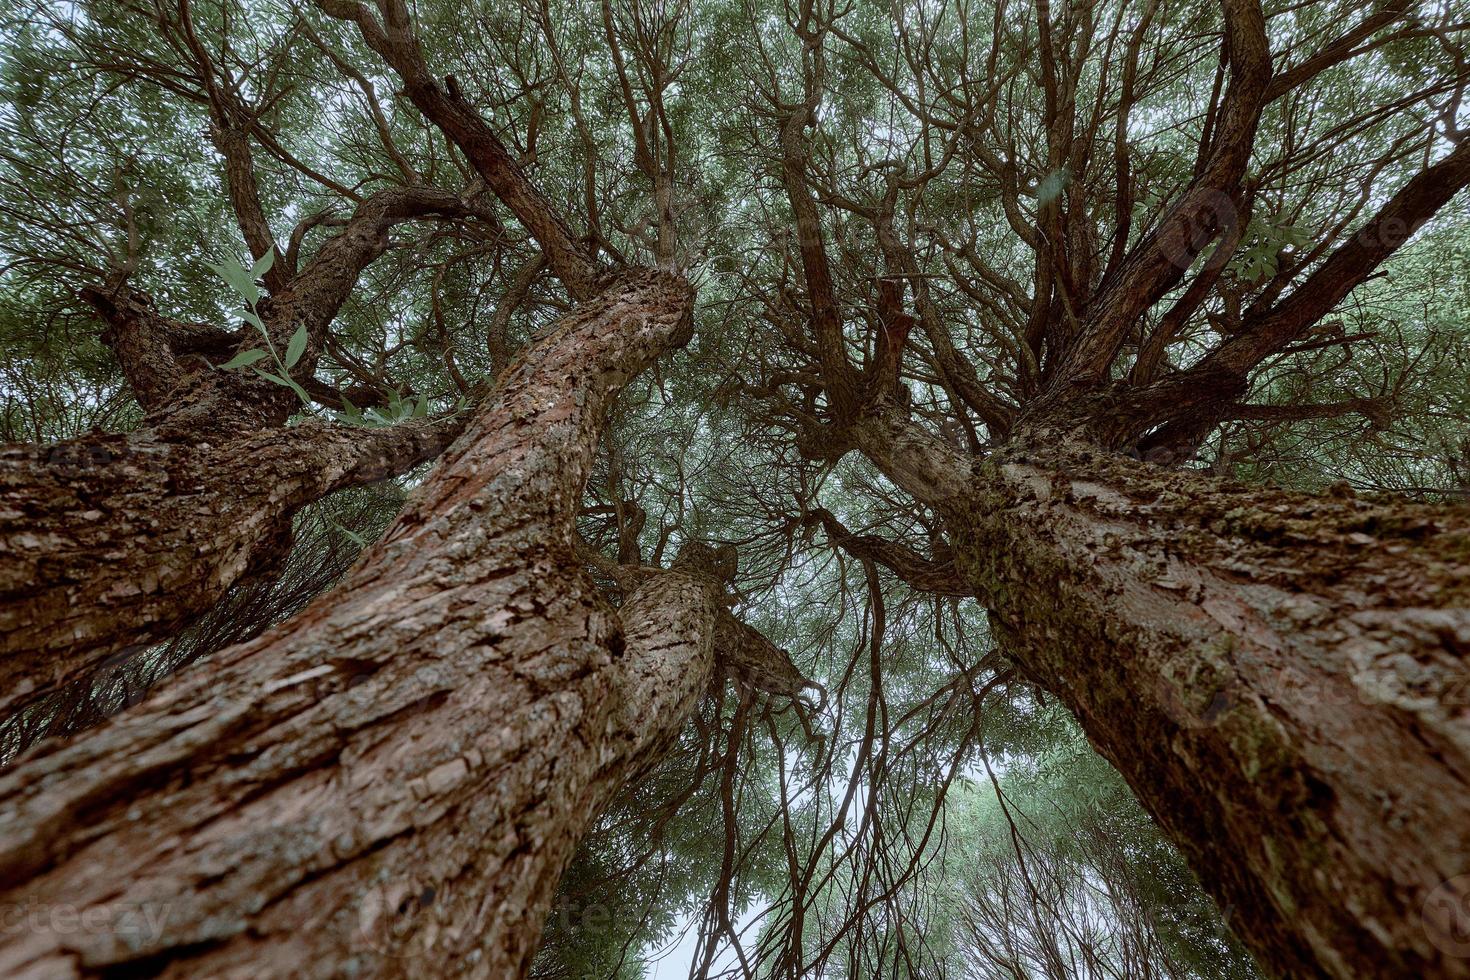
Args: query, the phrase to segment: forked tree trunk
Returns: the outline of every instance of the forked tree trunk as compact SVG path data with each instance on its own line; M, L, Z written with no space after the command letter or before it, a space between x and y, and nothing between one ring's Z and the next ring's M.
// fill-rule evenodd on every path
M458 432L460 421L404 425L377 431L317 425L284 428L299 405L292 391L248 372L208 368L261 339L246 329L234 332L165 317L146 295L120 285L81 293L106 325L103 334L146 417L140 428L127 434L88 436L49 446L0 446L0 551L9 559L0 571L0 714L90 672L111 653L160 639L213 606L242 576L283 560L290 545L291 518L300 507L336 489L391 477L437 454ZM390 228L420 217L461 215L468 209L457 195L428 186L383 190L364 198L340 231L325 242L300 272L287 277L277 264L267 276L278 288L256 306L276 351L285 351L298 328L307 340L291 373L309 387L326 330L365 268L388 248Z
M888 473L944 512L957 558L991 617L1002 646L1037 683L1067 703L1098 750L1114 763L1189 862L1268 971L1284 977L1465 977L1470 975L1467 905L1470 897L1470 513L1453 508L1265 490L1080 448L1013 447L976 466L893 421L871 425L865 438Z
M584 829L626 778L671 740L712 678L711 642L722 614L719 574L693 562L647 576L619 614L610 608L575 558L573 524L609 400L624 383L690 334L692 293L681 278L634 272L573 313L517 361L390 530L338 588L259 640L222 651L128 713L68 743L47 743L0 778L0 880L5 908L36 910L24 928L3 932L0 974L9 977L97 976L122 967L170 976L250 977L467 975L500 978L522 975L534 951L556 882Z

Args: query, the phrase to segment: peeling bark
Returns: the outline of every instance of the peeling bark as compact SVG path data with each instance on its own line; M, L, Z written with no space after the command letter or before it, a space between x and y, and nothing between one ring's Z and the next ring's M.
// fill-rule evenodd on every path
M375 430L309 423L294 427L263 429L220 444L179 444L140 434L92 436L54 446L0 447L0 549L7 557L0 569L0 712L6 712L86 674L114 653L161 640L214 605L235 582L283 560L290 548L292 516L303 506L335 490L385 480L437 455L462 428L463 420L448 419Z
M390 530L338 588L268 635L214 655L207 670L188 671L131 712L68 743L42 745L0 780L0 882L14 907L64 900L106 925L90 930L33 929L3 937L0 973L20 977L97 976L119 966L167 976L423 976L453 968L467 976L514 977L526 970L558 878L583 830L618 787L669 742L710 682L723 581L708 564L682 560L645 578L618 615L576 561L573 523L609 400L626 381L690 334L691 292L681 278L636 272L573 314L520 357ZM162 924L150 931L139 909L155 910Z

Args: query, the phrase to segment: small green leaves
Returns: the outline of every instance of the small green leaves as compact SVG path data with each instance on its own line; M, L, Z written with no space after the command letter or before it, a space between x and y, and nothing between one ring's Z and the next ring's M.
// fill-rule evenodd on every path
M386 404L361 410L344 396L342 400L344 409L335 413L336 419L342 423L366 427L384 427L411 420L427 419L430 406L428 395L416 399L405 399L394 390L386 395Z
M413 398L405 399L397 392L388 392L386 405L373 407L361 412L344 399L351 412L339 413L339 419L368 427L384 427L410 420L424 419L428 416L429 404L428 396L422 396L416 402Z
M1313 239L1309 228L1285 223L1277 223L1267 217L1252 217L1242 237L1243 241L1227 266L1233 275L1248 282L1261 282L1277 274L1280 267L1283 252L1289 249L1300 249Z
M219 264L208 263L209 267L229 285L231 289L243 298L253 307L260 300L260 292L256 281L273 267L275 250L271 249L247 270L239 261L232 257Z
M221 370L230 370L249 366L267 356L267 352L259 348L252 348L240 352L224 364L217 366Z
M344 395L342 397L343 409L336 413L337 420L346 424L362 426L366 424L361 410L356 406Z
M306 323L298 323L285 345L284 357L256 308L262 295L256 281L272 268L276 254L271 250L248 269L233 257L211 267L245 302L246 308L239 313L260 335L265 347L242 350L221 366L221 370L251 370L259 377L293 391L304 406L311 406L311 397L290 374L305 356L310 340ZM363 411L343 397L343 409L333 414L338 422L352 425L373 427L393 425L400 422L428 418L429 397L404 399L397 391L388 393L386 404ZM275 370L257 365L268 358Z
M304 406L312 404L309 395L290 375L290 370L300 362L305 353L309 339L305 323L299 324L287 342L284 361L279 354L268 329L256 310L261 294L256 281L273 267L275 252L272 248L247 270L237 259L229 258L222 263L209 265L245 302L247 308L239 312L243 320L255 328L265 342L266 348L253 348L241 351L218 368L223 370L249 368L261 377L294 391ZM278 374L253 365L267 357L272 358Z
M308 337L305 322L297 326L288 343L285 356L285 368L293 368L300 360L306 349Z

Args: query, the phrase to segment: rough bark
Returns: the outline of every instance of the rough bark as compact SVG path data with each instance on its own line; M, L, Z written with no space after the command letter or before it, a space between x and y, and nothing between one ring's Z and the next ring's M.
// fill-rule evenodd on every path
M1470 867L1470 674L1470 520L1463 510L1304 497L1235 486L1110 457L1042 457L987 466L988 487L977 501L962 559L990 603L1006 647L1041 684L1067 702L1099 748L1124 772L1150 811L1182 848L1262 961L1278 975L1465 977L1470 963L1449 953L1447 925L1424 918L1429 896ZM1469 882L1461 878L1452 895L1464 903Z
M92 435L49 446L0 446L0 546L9 558L0 574L0 709L7 712L80 676L120 650L159 640L211 607L242 576L273 567L289 549L292 517L299 508L336 489L379 481L433 457L455 437L463 420L372 430L311 424L283 427L301 405L292 390L246 371L213 371L206 360L225 361L239 349L263 343L255 329L229 330L165 317L147 295L122 286L87 289L81 293L107 327L103 333L146 416L138 430L122 435ZM364 198L340 232L325 241L302 271L258 304L262 321L280 352L299 324L307 326L308 344L293 372L308 388L320 388L311 375L325 332L365 267L386 250L390 228L417 217L464 215L469 208L454 194L430 186L387 189Z
M161 640L215 604L233 584L284 559L291 543L292 517L301 507L339 488L364 485L396 475L438 454L460 430L463 420L448 419L375 429L308 423L296 427L262 429L218 445L169 443L150 432L92 436L53 446L0 446L0 549L7 557L0 569L0 714L84 675L117 651Z
M147 703L66 745L42 745L0 781L0 880L11 908L74 909L84 928L46 923L2 937L0 973L22 977L97 976L122 968L168 976L256 977L465 975L502 978L524 974L555 886L580 834L616 789L670 740L712 678L711 646L721 614L721 577L706 563L679 561L668 571L648 573L618 615L607 604L575 558L574 519L609 400L621 385L690 333L691 292L682 279L638 272L571 315L519 359L387 533L340 587L270 634L214 655L207 670L187 671Z
M957 557L1010 655L1033 680L1068 704L1097 748L1117 766L1270 972L1283 976L1470 977L1446 909L1470 898L1470 666L1470 513L1454 508L1264 490L1092 450L1014 445L981 464L951 455L891 418L864 431L871 454L894 479L944 513ZM885 438L901 428L924 454Z

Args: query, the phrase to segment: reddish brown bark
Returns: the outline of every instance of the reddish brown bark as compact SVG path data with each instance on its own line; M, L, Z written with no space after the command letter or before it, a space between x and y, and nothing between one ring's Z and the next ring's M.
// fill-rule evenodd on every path
M49 447L0 447L0 549L7 557L0 569L0 714L83 675L122 648L159 641L218 601L231 585L284 559L290 547L292 516L303 506L337 489L388 479L438 454L460 430L463 420L448 419L373 429L315 424L263 429L215 445L168 442L149 432L84 438Z
M692 296L682 279L659 273L634 273L579 310L520 358L388 532L340 587L274 632L220 653L120 719L66 744L41 748L0 780L0 877L8 904L67 905L103 924L94 929L31 929L3 937L0 971L9 976L93 976L122 965L167 976L316 976L333 963L362 976L519 976L529 964L554 887L584 828L619 787L670 741L711 679L726 562L680 558L669 571L644 571L624 608L614 613L575 559L574 521L610 397L657 356L689 338ZM158 929L129 929L141 907L163 915Z
M1459 508L1312 496L1251 487L1083 448L1015 444L975 465L889 415L866 423L859 440L891 477L944 513L958 559L1010 655L1033 680L1068 704L1097 748L1117 766L1270 972L1283 976L1470 977L1470 961L1459 956L1444 902L1466 902L1470 844L1470 514Z
M1036 255L1032 291L988 270L1016 362L975 371L924 299L924 268L905 258L889 218L874 221L888 271L909 277L941 386L1007 443L982 460L959 454L895 411L908 319L892 290L884 297L882 354L860 371L835 283L854 278L828 263L820 210L842 196L812 190L803 131L818 122L825 23L809 5L793 26L803 46L804 89L793 104L776 104L780 169L798 230L811 337L790 334L805 402L791 413L803 452L831 459L854 445L946 523L957 561L825 524L834 542L925 589L978 595L1021 669L1065 701L1182 848L1270 968L1285 974L1465 976L1432 915L1434 895L1462 901L1467 857L1466 609L1466 516L1446 510L1252 491L1192 474L1172 474L1076 445L1194 447L1244 396L1252 369L1290 344L1379 265L1420 224L1470 179L1464 147L1407 182L1367 227L1292 288L1289 269L1192 369L1170 373L1167 351L1218 286L1209 265L1147 337L1145 313L1183 280L1210 241L1238 244L1227 220L1250 200L1246 174L1261 106L1350 55L1390 21L1377 13L1274 79L1261 6L1253 0L1223 0L1225 41L1190 184L1130 249L1129 131L1139 42L1132 42L1117 112L1115 244L1099 249L1087 171L1095 128L1077 115L1083 58L1056 44L1051 10L1037 10L1046 174L1071 176L1064 193L1022 208L1020 161L987 149L981 111L964 112L967 148L996 177L1007 221ZM607 401L619 385L687 334L688 288L675 278L638 274L613 282L454 82L431 74L402 1L318 0L331 15L351 21L401 78L405 93L527 229L582 310L505 373L488 407L345 587L267 637L225 652L116 724L34 755L0 785L0 879L17 903L67 900L104 918L97 930L31 929L0 947L0 964L23 976L127 970L210 975L296 975L330 964L355 973L516 975L526 967L551 887L580 833L615 789L658 754L711 676L711 644L728 646L731 673L789 696L803 683L775 649L721 610L721 565L693 555L668 571L628 573L630 601L615 615L578 569L571 527ZM291 397L270 387L243 399L228 376L185 387L177 358L186 329L138 310L119 319L113 345L165 445L225 427L230 440L285 420ZM322 276L275 277L267 318L278 342L302 319L311 327L306 371L357 270L383 250L392 216L375 197L323 254ZM275 247L254 186L247 137L267 132L237 119L230 97L209 92L241 232L257 256ZM658 173L659 257L671 256L671 177ZM138 936L119 921L141 903L168 914L157 930ZM243 541L216 563L238 568L259 546ZM230 400L253 421L243 428L220 409ZM250 510L256 536L279 525ZM442 198L410 213L454 212Z

